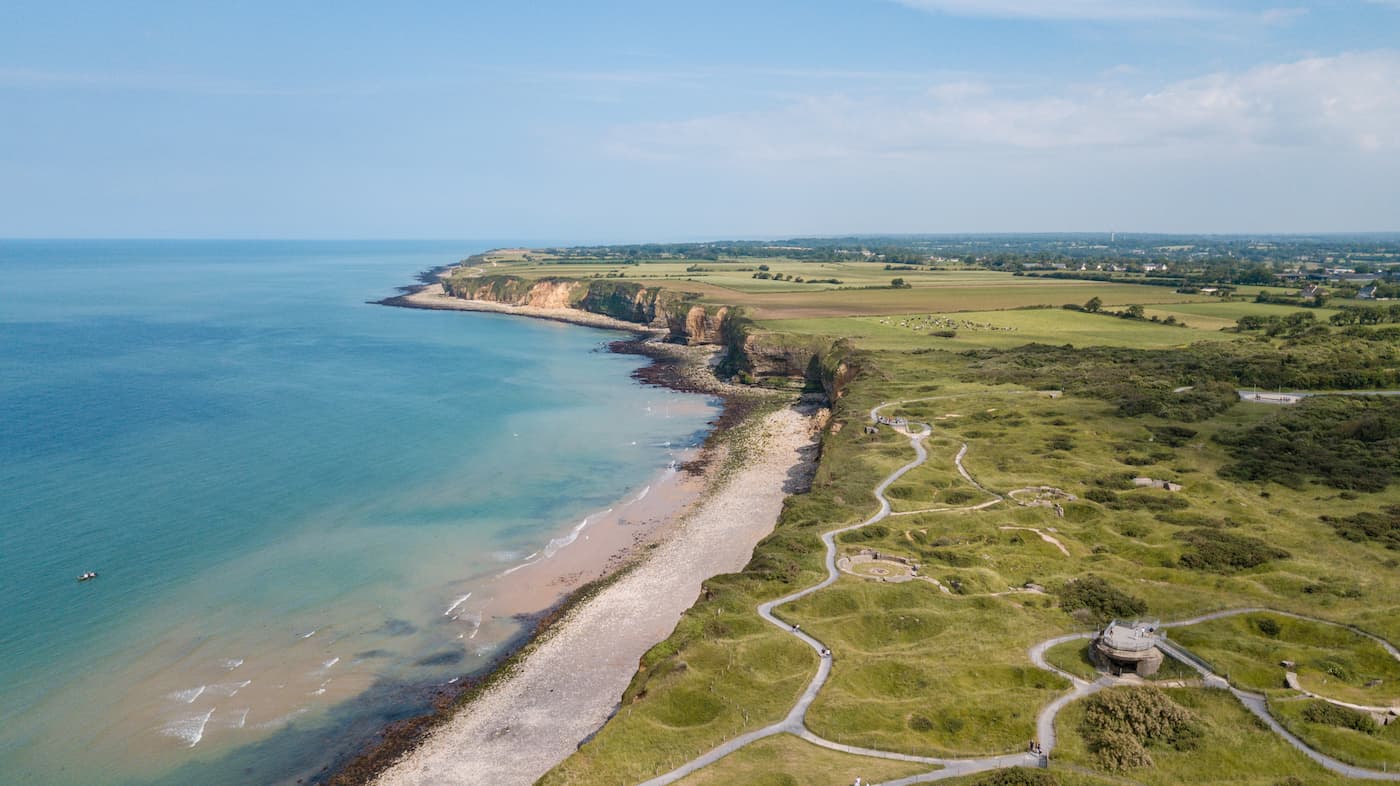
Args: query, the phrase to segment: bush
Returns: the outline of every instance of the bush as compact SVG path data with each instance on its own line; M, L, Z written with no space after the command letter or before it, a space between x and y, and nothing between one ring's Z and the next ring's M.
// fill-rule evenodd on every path
M1140 616L1146 612L1147 606L1145 601L1114 588L1100 577L1090 575L1065 583L1056 591L1062 609L1069 613L1085 610L1092 623L1101 624L1115 618L1126 618Z
M1060 781L1054 774L1041 770L1017 767L996 771L975 782L975 786L1060 786Z
M1182 555L1179 562L1181 566L1197 570L1224 572L1255 567L1276 559L1288 558L1290 554L1286 551L1270 545L1259 539L1214 529L1198 528L1176 534L1176 538L1190 544L1192 550Z
M1094 735L1090 740L1089 748L1101 768L1113 772L1121 772L1133 769L1153 766L1153 760L1143 744L1130 735L1119 732L1104 732Z
M1166 694L1154 687L1115 689L1101 692L1086 699L1086 711L1079 729L1102 768L1117 772L1152 765L1152 760L1147 750L1148 746L1165 745L1180 750L1193 750L1203 737L1203 732L1193 713L1172 701Z
M1095 488L1087 491L1084 496L1089 500L1100 504L1111 505L1118 501L1118 496L1115 492L1105 489Z
M1392 550L1400 550L1400 505L1391 505L1384 508L1382 512L1363 512L1347 517L1322 516L1321 520L1332 527L1342 538L1359 543L1376 543Z
M845 543L856 543L882 539L890 534L889 528L881 524L874 524L840 534L840 540Z
M1224 477L1240 480L1271 481L1297 488L1307 479L1316 479L1338 489L1373 492L1385 489L1400 470L1400 401L1383 397L1310 397L1295 406L1284 408L1259 424L1218 434L1215 439L1226 447L1234 461L1220 471Z
M1265 617L1261 617L1254 620L1254 626L1263 634L1270 637L1277 637L1281 631L1281 627L1278 622L1271 618Z
M1181 426L1168 425L1164 426L1148 426L1149 430L1153 435L1155 441L1170 447L1182 447L1199 433L1195 430Z
M925 716L915 714L910 717L908 721L909 728L917 732L930 732L934 727L932 721Z
M1304 721L1350 729L1368 734L1375 734L1378 728L1372 717L1365 712L1319 700L1314 700L1309 702L1301 714Z

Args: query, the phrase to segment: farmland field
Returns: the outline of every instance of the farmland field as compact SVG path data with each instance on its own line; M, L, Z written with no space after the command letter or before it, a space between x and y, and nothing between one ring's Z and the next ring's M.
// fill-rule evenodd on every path
M1158 348L1176 346L1204 340L1228 340L1238 336L1217 331L1196 329L1054 308L1020 310L961 312L942 316L934 314L909 314L873 317L769 320L759 323L764 327L776 331L852 338L862 348L874 350L903 350L930 348L954 350L978 347L1012 347L1034 342L1060 344ZM956 337L946 338L933 335L936 330L956 330Z

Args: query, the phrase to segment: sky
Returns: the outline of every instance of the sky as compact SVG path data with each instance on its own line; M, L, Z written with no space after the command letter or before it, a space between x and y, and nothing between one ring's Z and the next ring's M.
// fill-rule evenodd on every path
M704 0L373 2L0 2L0 237L521 238L543 243L640 242L862 233L1101 231L1230 233L1400 231L1400 0Z

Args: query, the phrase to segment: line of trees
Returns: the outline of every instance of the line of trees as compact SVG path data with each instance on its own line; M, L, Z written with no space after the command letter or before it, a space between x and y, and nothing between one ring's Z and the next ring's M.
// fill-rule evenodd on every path
M1400 303L1387 306L1346 306L1340 311L1329 318L1329 322L1335 326L1370 325L1400 323Z

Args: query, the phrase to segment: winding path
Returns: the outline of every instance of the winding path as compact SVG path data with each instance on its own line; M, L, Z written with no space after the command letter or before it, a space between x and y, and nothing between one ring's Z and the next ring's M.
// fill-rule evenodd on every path
M796 637L818 652L819 669L788 714L781 720L728 741L669 772L643 782L640 786L661 786L675 782L759 740L786 733L823 748L858 756L933 765L939 769L871 786L908 786L1015 766L1044 767L1047 758L1029 752L955 759L918 756L847 745L820 737L805 727L806 714L830 675L833 662L826 647L818 639L775 616L774 610L832 585L840 575L836 563L836 537L840 534L874 524L892 515L959 510L980 510L1004 501L1004 497L989 490L976 481L961 463L969 447L964 443L954 460L961 475L970 483L996 499L978 506L893 513L885 491L903 476L924 463L929 456L923 441L932 433L929 424L911 422L906 426L891 426L908 437L917 457L889 474L873 491L880 509L864 521L825 532L820 536L825 549L826 577L817 584L757 606L761 618ZM1291 745L1331 772L1358 779L1400 781L1400 773L1381 772L1347 764L1314 750L1281 726L1268 712L1265 697L1233 687L1198 658L1162 638L1161 649L1199 672L1207 686L1229 690L1242 704ZM1091 682L1051 665L1045 656L1049 649L1063 643L1091 638L1093 633L1083 632L1058 636L1030 646L1027 655L1036 667L1068 679L1072 688L1042 708L1036 718L1037 739L1046 757L1056 745L1055 721L1060 711L1072 702L1127 681L1106 675ZM1355 627L1295 613L1257 607L1218 611L1160 625L1164 628L1185 626L1246 613L1265 612L1342 627L1375 641L1400 661L1400 649L1380 637ZM900 402L887 402L870 410L871 422L878 422L878 412L885 407L947 397L936 397ZM919 432L909 430L917 424Z
M818 583L783 597L760 604L757 610L763 619L800 639L818 653L819 664L817 672L792 709L783 720L735 738L667 773L644 782L643 786L661 786L672 783L756 741L782 733L790 733L813 744L833 750L862 756L935 765L941 767L938 771L897 781L890 784L911 784L1012 766L1037 766L1039 757L1027 753L972 759L940 759L850 746L821 738L806 728L805 719L808 709L830 676L832 662L822 642L776 616L773 609L800 599L829 586L838 579L835 538L842 533L875 524L891 515L891 507L885 493L889 486L926 461L928 454L923 442L931 433L930 425L911 424L893 428L908 437L917 457L888 475L873 491L880 506L876 513L861 522L825 532L820 536L825 548L826 577ZM878 411L895 403L891 402L874 407L870 413L871 422L878 422ZM960 462L967 449L965 444L958 455L959 470L970 479ZM916 433L910 430L912 425L922 426ZM999 495L992 504L1002 501Z

